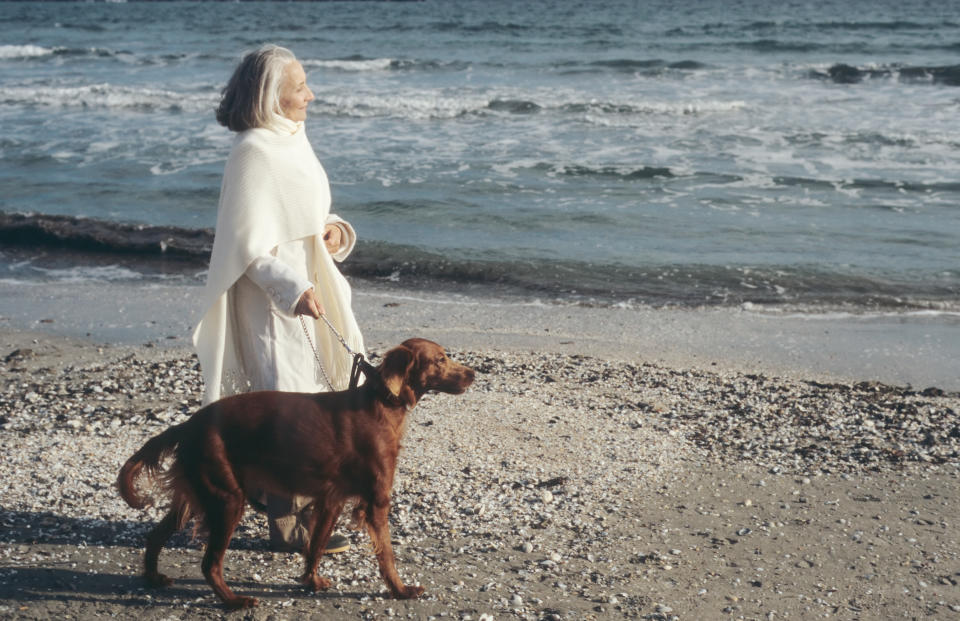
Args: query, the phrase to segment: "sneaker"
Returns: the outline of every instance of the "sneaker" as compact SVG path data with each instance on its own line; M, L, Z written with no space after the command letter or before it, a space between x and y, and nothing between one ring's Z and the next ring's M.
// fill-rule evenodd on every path
M335 533L331 535L324 552L326 554L333 554L347 551L350 547L350 541L344 536Z
M345 536L334 533L332 534L324 551L324 554L331 554L344 552L350 549L350 542ZM293 552L302 553L304 550L304 546L300 546L280 541L277 542L271 541L270 545L270 549L275 552Z

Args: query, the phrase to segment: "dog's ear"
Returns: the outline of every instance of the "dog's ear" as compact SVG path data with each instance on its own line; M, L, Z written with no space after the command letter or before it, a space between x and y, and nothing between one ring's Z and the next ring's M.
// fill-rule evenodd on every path
M416 395L409 385L409 375L415 360L415 355L411 350L403 346L399 346L387 352L381 365L381 376L385 385L392 395L397 397L409 407L415 406L417 401Z

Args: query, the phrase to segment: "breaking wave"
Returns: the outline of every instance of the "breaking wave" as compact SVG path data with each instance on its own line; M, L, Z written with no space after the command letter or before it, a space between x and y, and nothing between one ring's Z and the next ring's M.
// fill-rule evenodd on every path
M813 266L776 266L756 267L690 264L633 266L562 259L512 259L504 255L454 256L415 246L382 242L361 242L342 268L348 276L419 286L435 283L448 288L484 286L504 292L598 305L712 306L761 305L819 306L905 310L929 309L939 312L957 312L960 295L960 273L934 281L898 279ZM94 263L105 255L125 257L115 278L142 277L156 270L149 267L166 259L165 270L194 275L206 268L213 241L213 230L126 224L74 217L0 212L0 248L32 252L38 250L70 256L69 264Z
M960 65L928 66L886 65L863 67L858 67L841 63L832 65L827 71L811 70L810 74L811 78L827 80L840 84L855 84L871 80L891 80L904 83L919 84L925 83L952 86L960 86Z

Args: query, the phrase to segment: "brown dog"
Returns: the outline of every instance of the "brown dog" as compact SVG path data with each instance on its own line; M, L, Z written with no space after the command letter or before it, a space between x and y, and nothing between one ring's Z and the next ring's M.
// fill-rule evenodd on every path
M222 576L224 554L250 494L257 490L313 498L311 537L305 553L305 572L301 579L312 591L330 587L330 580L316 575L316 567L346 502L355 500L354 519L367 527L378 560L380 573L395 598L416 598L424 592L421 586L404 586L396 570L388 523L390 497L406 414L428 390L462 394L474 379L474 370L450 360L441 346L423 339L411 339L386 354L382 363L360 388L343 392L311 394L265 391L227 397L201 409L188 420L152 438L123 465L118 477L119 493L131 507L142 508L148 504L135 490L135 481L143 469L158 475L164 458L173 455L172 467L162 475L173 500L169 512L147 536L144 566L146 582L159 587L173 582L158 571L158 556L165 542L192 518L210 533L201 568L206 580L230 610L254 606L258 600L233 594Z

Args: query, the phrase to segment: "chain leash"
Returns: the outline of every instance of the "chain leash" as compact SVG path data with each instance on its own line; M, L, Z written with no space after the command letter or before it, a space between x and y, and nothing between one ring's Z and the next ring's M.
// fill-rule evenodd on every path
M353 356L357 355L355 351L348 345L344 338L337 330L327 318L325 314L321 314L320 317L326 324L337 338L349 354ZM301 320L302 322L302 315Z
M299 315L299 319L306 338L313 352L316 362L325 382L332 392L336 390L336 389L333 385L323 366L322 362L317 349L308 331L306 323L302 315ZM335 329L334 332L345 346L350 351L346 344ZM321 316L332 329L332 325L327 321L325 316L321 315Z
M362 353L355 352L347 343L344 338L323 313L319 316L326 324L349 354L353 357L353 365L351 371L349 388L352 389L358 385L360 373L371 366L366 362ZM324 368L319 353L310 335L305 321L303 315L299 315L299 319L306 338L312 350L319 369L326 383L331 391L337 391Z

